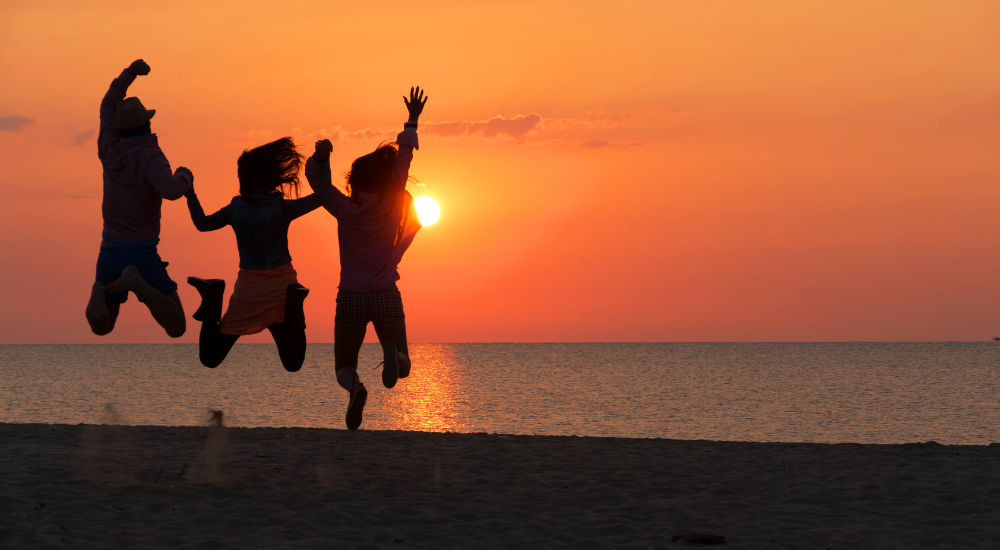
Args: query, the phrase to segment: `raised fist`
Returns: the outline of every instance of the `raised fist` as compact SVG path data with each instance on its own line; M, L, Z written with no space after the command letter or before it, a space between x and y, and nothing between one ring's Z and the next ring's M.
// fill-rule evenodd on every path
M317 161L324 162L328 161L333 148L332 143L329 139L324 139L322 140L316 141L315 146L316 148L313 156Z
M133 61L127 69L130 73L136 76L140 76L149 74L150 70L150 66L141 59L137 60Z

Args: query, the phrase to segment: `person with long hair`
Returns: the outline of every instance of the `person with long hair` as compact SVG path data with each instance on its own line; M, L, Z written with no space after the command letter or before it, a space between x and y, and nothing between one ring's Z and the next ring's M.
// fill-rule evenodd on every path
M149 74L150 66L139 58L113 80L100 105L100 131L97 142L98 154L103 166L102 239L96 267L96 276L86 310L86 318L94 334L102 336L114 331L122 304L128 300L129 292L134 293L170 337L177 338L185 333L186 323L177 285L170 277L158 253L162 200L178 200L192 185L193 173L183 166L172 171L151 128L151 118L156 114L156 109L146 109L137 97L125 97L129 86L140 76Z
M382 143L373 152L355 159L346 178L346 195L333 187L328 157L333 145L327 140L317 142L317 154L306 162L306 177L315 188L330 189L322 206L337 219L341 270L335 317L335 366L338 383L350 393L345 419L348 429L357 429L361 424L368 393L357 372L358 357L369 321L373 324L383 351L382 384L388 388L394 387L398 379L409 376L411 367L407 344L405 319L401 295L395 283L400 279L397 266L420 226L413 204L413 197L405 190L414 149L418 149L417 122L427 100L422 89L411 88L409 99L403 98L410 115L395 143Z
M239 337L269 330L278 348L280 359L285 369L293 373L301 369L306 349L305 322L302 304L310 291L299 283L288 248L287 231L293 220L318 208L321 204L321 195L316 193L292 200L291 195L299 196L299 172L303 160L290 136L243 152L237 161L239 192L228 205L206 217L193 188L186 194L189 211L195 227L201 232L214 231L230 225L235 232L240 259L238 276L224 316L222 310L225 280L189 277L187 282L198 290L203 302L192 318L202 322L199 341L199 357L204 366L213 368L222 363Z

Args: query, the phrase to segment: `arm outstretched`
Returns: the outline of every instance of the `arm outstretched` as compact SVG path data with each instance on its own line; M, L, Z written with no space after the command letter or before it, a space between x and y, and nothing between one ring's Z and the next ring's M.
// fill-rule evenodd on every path
M418 120L429 97L424 95L424 91L418 87L411 87L409 100L404 95L404 102L409 113L408 121L404 125L404 130L397 137L396 141L399 147L394 168L392 172L393 183L400 188L405 188L406 182L409 176L408 172L413 156L413 149L419 149L417 132Z
M229 214L229 204L211 215L206 216L192 186L184 195L187 199L188 208L193 222L196 228L201 232L206 232L221 229L230 223Z

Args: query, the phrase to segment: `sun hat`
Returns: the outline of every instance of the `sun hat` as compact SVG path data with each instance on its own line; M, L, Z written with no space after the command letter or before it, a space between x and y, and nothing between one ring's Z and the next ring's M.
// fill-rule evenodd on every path
M118 104L117 119L114 125L117 129L126 130L139 127L147 123L155 115L156 109L147 110L137 97L127 97Z

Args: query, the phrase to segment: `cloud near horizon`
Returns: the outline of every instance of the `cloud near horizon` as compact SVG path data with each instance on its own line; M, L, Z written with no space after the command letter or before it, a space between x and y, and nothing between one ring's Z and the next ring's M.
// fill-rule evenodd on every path
M79 147L81 147L93 138L96 132L94 129L89 130L89 131L75 135L74 140L75 144Z
M616 147L630 147L643 145L643 141L626 141L616 140L594 139L582 143L582 147L593 148Z
M614 111L594 110L579 117L557 118L544 118L539 113L519 114L509 118L501 115L481 120L430 122L421 123L419 132L425 135L453 139L469 138L484 139L507 139L519 144L528 144L537 146L569 144L573 143L589 148L642 146L649 138L636 127L647 126L655 119L676 111L665 107L653 105L630 110ZM393 139L399 131L399 127L350 129L334 125L329 130L325 127L308 132L296 127L281 135L290 135L303 147L310 145L311 140L328 139L334 142L367 139ZM250 130L245 133L233 135L234 140L226 148L251 148L275 139L280 136L269 130ZM612 139L603 135L605 131L622 129L631 134Z
M12 116L0 117L0 131L4 131L19 132L27 126L35 121L32 117L16 116Z
M481 135L485 137L494 137L505 136L515 138L522 138L537 127L542 120L541 116L535 112L527 115L517 115L512 118L506 118L502 115L498 115L486 120L472 121L448 121L436 123L427 123L422 126L422 131L431 134L445 136Z
M387 139L395 137L397 130L365 128L354 130L350 130L337 126L328 131L325 127L309 133L296 126L287 132L283 132L280 136L269 130L249 130L248 132L232 135L233 141L223 146L227 148L249 149L277 139L282 136L289 136L293 138L299 147L310 147L313 140L328 139L335 143L346 140L377 139Z

